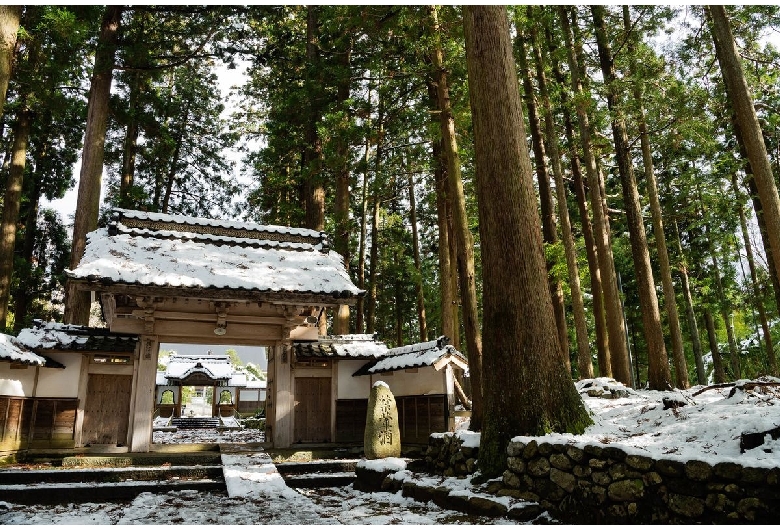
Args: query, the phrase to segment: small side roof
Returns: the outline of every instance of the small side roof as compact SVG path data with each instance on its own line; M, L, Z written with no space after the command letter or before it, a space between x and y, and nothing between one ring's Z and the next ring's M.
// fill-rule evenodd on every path
M371 334L352 334L323 337L316 341L310 342L294 342L293 347L297 359L308 358L355 359L355 360L376 359L388 354L388 347L383 343L376 340L376 336Z
M468 366L466 358L449 343L449 338L442 336L435 340L389 349L384 357L368 363L355 372L353 376L369 375L416 367L431 366L438 370L451 363L465 370Z
M14 337L0 333L0 361L4 361L32 365L45 366L47 359L30 351Z
M121 353L134 352L139 337L133 334L113 333L109 329L57 323L36 320L31 328L22 329L18 336L18 341L31 350L38 352L49 350L74 351L100 351Z

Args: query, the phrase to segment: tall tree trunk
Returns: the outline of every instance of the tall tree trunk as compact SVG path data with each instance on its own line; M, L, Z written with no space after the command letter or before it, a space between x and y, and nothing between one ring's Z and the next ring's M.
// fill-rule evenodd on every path
M726 381L725 373L721 356L719 351L717 337L715 329L713 316L709 308L705 308L704 315L710 349L713 359L714 375L714 381L716 384L723 383Z
M598 365L599 369L599 375L611 374L608 336L606 324L602 285L596 244L588 210L587 199L577 147L574 136L574 129L570 109L571 104L568 91L565 85L565 79L560 69L557 59L557 49L548 26L545 32L545 38L552 64L552 70L558 84L566 139L569 146L569 155L571 167L572 183L577 203L585 246L591 285Z
M451 274L452 269L450 261L450 237L447 218L446 191L446 175L442 158L441 140L434 140L432 144L436 197L438 236L438 246L441 312L441 333L452 340L456 332L456 323L453 310L456 304L454 287ZM436 89L430 85L434 94Z
M610 241L609 230L609 221L604 208L601 191L600 176L592 146L590 126L587 110L587 104L582 86L582 73L576 51L571 26L576 26L576 20L570 25L565 6L559 6L559 13L565 36L571 75L572 88L580 133L580 138L586 170L593 215L593 224L602 283L606 322L609 339L609 371L599 375L614 377L627 385L631 385L631 375L626 370L629 364L625 326ZM621 371L614 370L616 366L622 367Z
M343 257L345 269L349 271L351 257L349 248L351 223L349 218L350 208L350 195L349 191L350 177L349 144L345 136L351 118L347 104L350 94L350 64L352 48L352 40L348 39L345 49L338 49L342 71L337 83L336 106L342 111L341 130L336 141L336 152L338 163L336 176L334 206L334 222L335 226L334 249ZM349 334L350 310L349 305L343 304L338 306L333 319L335 334Z
M27 325L27 316L31 302L37 289L36 285L31 285L30 275L33 268L33 259L37 234L37 225L39 208L41 196L41 175L33 174L31 179L32 187L27 198L27 213L25 221L24 239L21 258L26 267L18 272L18 286L14 294L14 330L16 334ZM43 160L47 155L47 150L51 141L49 138L44 138L38 145L37 151L34 155L34 160Z
M663 224L662 212L658 193L643 99L642 88L639 79L633 78L633 93L638 109L635 117L638 123L644 172L652 220L664 297L664 305L666 310L672 347L673 359L675 370L675 383L677 388L684 389L689 387L688 375L676 299ZM634 40L629 35L628 39L630 66L632 74L636 72ZM633 27L630 18L628 5L623 5L623 21L626 34L630 35Z
M137 149L137 142L139 134L139 123L138 116L140 112L140 107L139 102L142 84L141 73L137 71L131 74L131 78L129 100L129 113L124 142L122 157L122 170L120 183L119 200L120 207L125 208L131 208L134 206L132 198L130 194L134 181Z
M470 428L475 431L481 430L483 418L482 391L482 340L478 317L473 239L469 229L457 142L446 74L443 63L443 51L437 40L432 53L433 78L436 85L440 108L440 119L443 149L447 163L448 194L451 198L453 225L453 232L456 242L461 302L463 307L463 319L466 343L466 349L471 380L472 400L472 411ZM440 33L435 6L430 8L434 38L438 39Z
M626 128L619 100L614 63L610 46L607 38L604 18L605 10L604 6L591 6L602 73L607 87L607 101L610 112L615 150L619 171L636 278L639 292L641 313L648 350L648 382L651 389L664 390L671 388L671 379L661 323L660 314L642 216L640 202L629 151ZM619 374L625 369L630 370L629 366L619 363L616 367Z
M707 379L703 361L703 356L698 327L694 309L689 280L687 264L682 247L679 230L675 221L675 229L677 236L677 241L680 258L680 274L683 293L686 304L687 317L691 335L694 356L697 373L697 383L703 385L707 383Z
M306 84L311 88L304 133L305 145L303 161L304 183L305 223L307 228L319 231L324 231L325 211L325 190L322 172L322 140L319 136L317 127L321 119L321 81L319 77L321 70L318 48L318 7L314 5L307 5L306 57L307 59Z
M484 278L485 374L483 381L485 404L484 428L481 436L479 466L485 476L496 476L506 468L506 443L517 434L539 435L550 431L580 433L592 422L563 363L563 353L555 328L555 319L549 294L539 218L537 214L531 164L527 147L506 11L504 6L464 6L464 22L469 89L474 128L477 193Z
M761 128L753 103L753 98L747 83L725 9L723 5L711 5L706 8L712 23L713 40L729 101L734 111L762 205L767 228L771 258L774 264L776 276L780 271L780 198L767 152Z
M369 168L370 152L371 142L368 134L365 141L364 159L365 165L362 182L361 191L361 213L360 236L358 254L358 271L357 275L358 287L364 290L366 286L365 279L365 270L366 248L368 216L368 202ZM365 297L361 297L357 299L356 308L356 333L363 333L365 326ZM369 83L368 93L369 105L370 106L372 87ZM370 121L367 125L370 127Z
M87 121L79 183L76 213L74 222L70 266L71 270L75 269L84 253L86 242L86 235L97 228L106 133L109 111L110 93L122 6L107 6L103 19L95 57L95 62L89 95ZM77 291L71 281L66 286L66 296L64 318L64 323L87 325L89 321L91 295L90 291Z
M420 337L420 342L426 342L428 338L427 324L425 308L421 260L419 246L419 239L417 225L417 217L413 175L410 171L408 175L408 180L410 207L410 219L412 232L413 246L413 258L414 264L417 274L416 284L417 308Z
M187 126L188 126L191 100L187 100L182 115L183 115L175 141L175 145L165 182L165 189L162 204L158 211L165 214L169 213L170 200L172 192L179 170L179 164L181 151Z
M18 31L19 30L22 11L22 5L2 5L0 8L0 118L2 118L4 111L4 106L6 99L8 85L12 75L13 63Z
M748 175L747 183L757 221L765 256L767 256L767 266L768 272L772 285L777 310L780 310L780 279L775 269L774 260L769 258L772 254L769 244L769 240L767 227L760 198L757 189L756 184L751 171Z
M737 201L737 205L744 245L750 273L751 283L755 300L755 305L758 312L766 351L769 374L773 376L777 376L777 366L772 338L766 310L763 301L763 296L758 279L755 259L749 235L748 227L743 205L743 198L738 185L736 174L732 174L732 184Z
M6 184L2 212L2 220L0 226L0 330L5 329L12 280L15 251L16 234L20 208L24 173L26 164L27 146L31 127L30 112L22 101L22 107L17 113L17 119L13 128L13 152L11 160L11 165Z
M735 336L731 319L732 312L732 308L724 289L718 260L710 233L710 229L709 225L705 225L705 232L709 251L713 267L713 272L719 300L719 306L722 318L727 332L727 336L730 355L730 364L732 371L732 377L736 380L741 379L741 370Z
M518 35L516 40L518 47L518 58L523 88L523 97L528 113L528 119L534 157L534 165L537 179L541 213L543 242L548 245L554 245L558 243L554 212L554 207L547 166L545 145L542 138L542 134L533 84L527 58L527 53L524 40L525 36L521 33L518 25ZM568 338L568 333L561 282L553 274L555 263L551 260L545 260L548 274L548 285L551 297L556 322L556 326L567 369L571 372Z
M583 298L582 297L575 245L572 233L560 154L558 147L559 140L554 123L549 92L545 72L545 66L538 41L535 27L532 22L529 31L536 67L536 75L543 107L546 136L555 183L556 194L562 237L564 245L575 325L578 355L578 373L580 379L590 378L594 376L590 350ZM529 12L533 9L529 6Z

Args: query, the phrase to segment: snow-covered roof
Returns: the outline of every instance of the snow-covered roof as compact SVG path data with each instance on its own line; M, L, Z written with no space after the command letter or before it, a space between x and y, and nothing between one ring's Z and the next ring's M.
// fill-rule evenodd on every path
M450 362L464 369L467 369L467 361L463 355L452 346L448 344L449 340L446 336L442 336L435 340L389 349L384 357L368 363L355 372L353 376L367 375L425 366L432 366L438 370Z
M325 337L313 342L294 342L294 349L297 358L305 358L309 357L320 358L324 357L331 358L354 359L376 359L388 354L389 350L385 344L376 340L375 335L367 334L354 334L350 335L340 335Z
M63 324L36 320L31 328L22 329L18 335L18 340L27 347L35 351L48 350L96 351L117 352L133 352L139 337L133 334L113 333L106 328L92 328L84 326Z
M30 351L14 337L0 333L0 361L7 361L33 365L45 366L47 359Z
M165 377L167 381L182 381L190 378L199 376L204 377L210 380L228 382L233 374L233 367L228 355L204 354L200 355L196 354L189 355L185 354L172 354L169 359L165 372Z
M89 233L85 252L78 266L67 274L74 279L105 284L126 284L139 286L232 289L274 293L289 293L309 295L324 295L340 299L354 298L365 293L353 284L344 267L342 257L329 249L329 243L324 233L306 229L168 215L118 209L113 211L111 225Z
M161 386L167 386L185 381L196 379L195 385L205 384L206 380L228 387L265 388L266 382L250 380L247 373L233 366L229 355L208 353L202 354L181 354L173 352L170 356L165 370L158 371L156 375L156 385Z

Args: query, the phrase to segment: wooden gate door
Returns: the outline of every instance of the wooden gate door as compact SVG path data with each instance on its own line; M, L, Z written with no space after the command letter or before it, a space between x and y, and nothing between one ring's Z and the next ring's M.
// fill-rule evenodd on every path
M317 377L307 378L296 378L295 383L294 432L294 443L326 443L331 441L331 378Z
M132 387L132 376L122 375L90 374L88 380L87 393L82 431L82 444L126 444L128 429L131 391Z

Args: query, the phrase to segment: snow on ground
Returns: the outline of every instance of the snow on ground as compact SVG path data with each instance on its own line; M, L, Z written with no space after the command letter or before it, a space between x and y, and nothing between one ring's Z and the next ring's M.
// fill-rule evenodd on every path
M242 451L239 444L235 454L222 455L229 490L232 495L188 491L159 495L144 493L127 503L97 503L48 507L11 505L0 500L0 524L210 524L290 524L303 525L326 524L397 524L412 525L447 524L516 524L508 519L479 518L441 509L432 503L422 503L402 497L400 493L362 493L351 488L293 489L286 486L267 455L258 450L254 453ZM630 452L660 458L684 460L693 459L710 462L733 461L755 467L780 467L780 441L767 436L764 445L740 453L741 433L764 432L780 426L780 379L762 378L763 386L740 380L736 386L717 388L694 387L688 390L663 392L629 389L611 379L599 378L577 383L588 409L593 412L595 424L582 435L558 434L545 437L549 441L565 441L577 444L608 443ZM213 431L180 431L176 433L154 432L154 443L220 442L224 444L260 441L260 431L247 429L220 433L217 440ZM468 479L431 477L402 471L404 479L432 485L444 485L458 494L467 496L475 494ZM471 445L477 444L478 434L461 431L459 435ZM676 406L664 408L664 398L677 402ZM603 391L602 397L587 396L589 389L593 395Z

